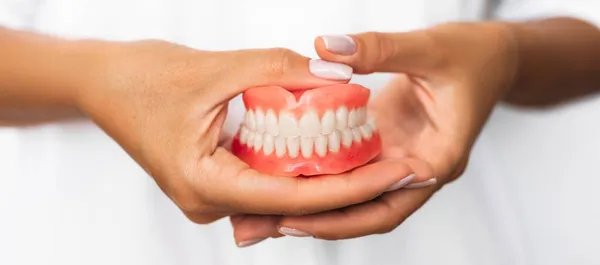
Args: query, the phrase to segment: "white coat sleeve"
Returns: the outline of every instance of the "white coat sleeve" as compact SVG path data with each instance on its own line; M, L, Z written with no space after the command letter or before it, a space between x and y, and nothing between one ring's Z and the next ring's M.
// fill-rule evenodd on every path
M537 19L555 16L567 16L585 20L600 26L600 0L501 0L493 13L493 18L507 20L514 20Z
M32 27L36 17L38 8L41 0L0 0L0 26L18 29L29 29Z

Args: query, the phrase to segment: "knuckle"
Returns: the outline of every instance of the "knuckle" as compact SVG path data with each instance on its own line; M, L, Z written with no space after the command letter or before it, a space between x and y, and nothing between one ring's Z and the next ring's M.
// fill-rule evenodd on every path
M380 225L376 227L375 232L377 234L386 234L391 232L395 230L398 225L398 223L394 221L388 220L386 220L379 224Z
M361 51L360 59L361 63L357 65L355 70L360 73L369 73L377 71L378 66L383 66L389 64L391 59L392 61L396 50L396 46L393 40L383 33L374 31L370 31L362 34L361 43L362 46L367 48Z
M367 46L367 49L363 50L361 61L366 62L357 67L357 71L368 73L375 71L375 66L383 63L386 59L386 49L387 49L385 41L380 32L371 31L363 34L363 46Z
M177 199L173 199L178 207L185 212L195 213L202 214L210 213L210 207L207 205L202 201L190 196L181 196Z
M220 219L220 217L205 215L199 215L189 214L185 213L186 217L192 222L197 224L204 225L210 224Z
M275 77L285 76L290 70L291 61L294 55L297 55L292 51L285 48L273 48L267 50L267 60L264 60L267 62L266 69L267 73L272 76Z

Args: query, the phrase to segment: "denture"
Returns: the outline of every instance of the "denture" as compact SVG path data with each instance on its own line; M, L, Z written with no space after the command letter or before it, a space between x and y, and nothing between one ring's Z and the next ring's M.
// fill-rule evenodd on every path
M341 84L301 91L290 91L276 86L252 88L246 91L242 96L246 111L244 119L233 140L232 152L251 167L262 173L281 176L306 176L342 173L367 163L379 154L381 147L381 142L374 119L369 116L366 108L371 90L356 84Z

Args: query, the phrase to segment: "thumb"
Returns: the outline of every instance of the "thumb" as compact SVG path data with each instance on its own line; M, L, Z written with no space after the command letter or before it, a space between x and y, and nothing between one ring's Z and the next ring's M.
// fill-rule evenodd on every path
M353 35L336 35L320 36L315 39L315 47L318 54L322 59L333 62L343 63L349 65L353 68L355 73L362 74L368 74L376 72L406 73L416 75L422 75L429 69L438 63L439 51L433 48L433 41L426 31L414 31L403 33L390 33L370 32Z
M280 48L273 48L269 49L240 50L227 53L226 64L230 66L226 72L231 77L225 77L226 81L227 92L233 97L251 87L260 86L279 86L289 90L308 89L324 86L344 83L348 83L352 76L353 71L351 67L341 63L329 62L318 59L311 59L288 49Z

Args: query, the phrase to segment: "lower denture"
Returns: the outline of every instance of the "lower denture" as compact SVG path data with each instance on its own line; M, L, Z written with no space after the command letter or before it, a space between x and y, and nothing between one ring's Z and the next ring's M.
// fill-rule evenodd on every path
M380 137L374 120L368 117L366 106L370 93L368 89L356 84L342 84L292 93L280 87L265 87L248 89L242 97L247 110L244 120L233 141L232 152L251 167L263 173L282 176L305 176L342 173L367 163L379 154L381 147Z

